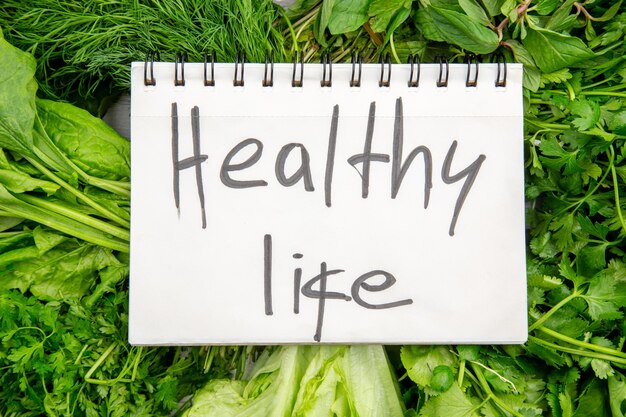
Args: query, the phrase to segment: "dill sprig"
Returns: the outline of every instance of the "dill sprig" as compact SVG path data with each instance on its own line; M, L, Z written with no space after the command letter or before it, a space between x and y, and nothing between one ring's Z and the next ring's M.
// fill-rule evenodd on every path
M186 52L190 61L202 61L204 52L215 52L219 61L232 61L238 51L244 51L248 61L262 62L267 51L274 51L277 60L285 56L283 35L272 25L280 15L280 10L269 0L125 0L40 0L36 2L20 0L4 0L0 6L0 26L6 39L17 47L33 54L38 61L37 76L41 95L48 98L59 99L77 103L95 112L97 104L105 97L129 91L130 82L129 62L144 60L147 51L159 51L161 60L172 61L176 52Z

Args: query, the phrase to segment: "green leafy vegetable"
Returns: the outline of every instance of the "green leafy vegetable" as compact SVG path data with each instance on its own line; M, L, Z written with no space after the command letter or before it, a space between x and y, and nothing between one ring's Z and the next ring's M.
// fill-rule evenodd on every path
M492 30L485 26L483 22L465 14L462 9L461 11L446 7L441 1L421 1L422 8L418 9L417 16L418 22L427 22L430 32L424 36L436 34L435 40L440 40L457 45L471 52L478 54L485 54L493 52L498 46L499 42L497 34Z
M324 0L323 11L327 3L332 4L332 9L328 19L328 28L331 34L340 34L354 31L360 28L368 19L368 1L359 0L339 1L333 3L328 0Z
M213 380L195 394L192 407L185 412L184 417L235 416L294 416L303 417L330 416L343 417L359 415L376 416L402 416L404 410L399 400L394 378L390 369L383 349L379 346L327 347L301 346L297 347L282 347L265 351L255 364L247 381Z
M546 29L529 27L525 40L523 40L523 44L534 57L539 67L542 71L550 73L560 69L574 65L582 61L593 57L593 53L580 39L565 35L552 31Z
M268 1L222 0L211 2L191 0L134 1L78 0L26 2L7 0L0 5L0 25L6 38L25 53L0 38L0 343L0 415L103 416L184 415L324 415L355 416L386 415L466 417L623 417L626 413L626 327L623 322L626 305L626 50L626 9L622 1L528 0L315 1L301 0L284 12ZM524 63L524 82L528 264L529 341L517 346L302 347L132 347L127 344L129 207L128 142L94 118L72 106L35 97L38 79L40 97L63 98L102 115L113 95L129 91L128 62L143 59L148 50L160 50L162 60L171 61L176 52L185 51L191 61L201 61L205 52L217 51L219 60L232 60L238 50L244 50L249 61L262 62L267 51L274 51L276 61L290 61L300 54L306 62L318 61L322 53L330 53L334 62L345 62L355 52L371 63L390 52L396 62L405 62L410 53L432 63L439 54L459 63L471 52L481 54L483 63L502 53L507 61Z

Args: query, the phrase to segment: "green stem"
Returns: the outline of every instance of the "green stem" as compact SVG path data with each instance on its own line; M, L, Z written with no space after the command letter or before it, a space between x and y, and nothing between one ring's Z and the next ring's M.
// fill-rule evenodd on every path
M535 98L531 98L530 101L531 104L549 105L551 105L554 103L540 99Z
M544 322L550 318L553 314L570 301L582 294L576 290L568 296L562 300L557 304L553 307L540 318L529 327L528 331L530 332L534 330L543 325Z
M598 82L587 85L581 87L582 90L590 90L596 89L597 91L597 87L603 84L605 84L612 81L615 77L614 76L610 76L610 77L604 79ZM616 85L614 86L605 88L605 90L603 91L620 90L624 88L624 86L622 85ZM584 91L580 93L584 95Z
M601 353L626 359L626 353L610 348L578 340L562 334L546 327L543 326L536 329L550 336L560 340L579 347L596 351Z
M480 369L480 367L473 363L470 364L479 381L482 388L487 393L489 398L495 402L498 406L507 412L516 417L524 417L523 415L514 410L507 404L502 401L499 397L494 394L485 378Z
M99 367L106 359L112 352L115 348L116 347L116 343L114 343L109 346L87 372L84 377L87 382L90 382L87 380L91 379L91 376Z
M25 155L25 159L47 176L62 187L94 209L110 220L115 222L126 228L130 228L130 223L116 214L104 207L87 196L79 190L73 187L49 170L33 158L27 157Z
M614 150L612 144L609 149L610 151L611 162L610 166L612 175L613 182L614 194L616 209L623 231L626 232L626 223L625 223L621 208L619 192L617 176L615 166L613 162L614 160Z
M566 347L553 343L544 340L533 336L529 336L529 340L545 347L548 347L552 349L575 355L580 356L609 361L618 364L622 365L626 365L626 359L618 357L611 355L604 354L583 350L570 348Z
M62 215L80 222L126 241L130 241L130 235L129 231L76 211L62 205L50 201L26 194L21 194L16 196L18 198L30 204Z
M136 378L138 367L141 361L141 357L143 350L143 346L140 346L138 349L133 367L132 373L131 376L131 381L134 381Z
M564 84L566 87L570 101L572 101L574 100L576 96L572 86L571 85L571 84L566 81L564 81Z
M591 91L587 92L581 92L582 95L589 96L606 96L615 97L626 98L626 93L619 92L605 91Z
M459 370L458 379L458 383L459 387L461 387L463 382L465 371L466 365L466 361L462 359L463 360L460 360Z
M99 368L107 357L112 353L116 346L116 343L113 343L101 356L94 364L85 375L84 380L89 383L99 385L112 386L119 382L129 383L133 380L126 378L121 377L128 372L130 368L129 361L130 355L128 355L125 363L120 373L117 378L105 380L91 378L92 374Z
M287 25L290 33L293 40L293 47L295 50L296 54L299 52L297 39L295 31L292 25L290 20L287 16L285 12L282 7L279 6L277 7L279 11Z
M0 208L10 212L16 216L26 218L54 229L97 245L105 247L122 252L129 252L129 248L128 243L109 236L105 234L101 231L70 218L53 213L27 203L11 195L14 198L4 206Z
M528 123L538 127L542 129L549 130L555 130L560 131L567 130L571 129L569 125L562 124L550 123L541 122L541 121L529 118L525 118L525 121Z
M393 31L390 36L390 47L395 60L396 60L396 63L400 64L401 62L397 54L395 47L393 36L393 34L394 36Z
M298 27L302 24L302 27L306 27L308 24L307 20L311 19L316 17L316 15L321 7L322 0L316 6L311 9L308 13L293 24L294 27Z
M82 358L82 357L84 353L88 347L90 345L86 344L85 344L79 353L77 357L74 362L74 365L78 365L78 364Z

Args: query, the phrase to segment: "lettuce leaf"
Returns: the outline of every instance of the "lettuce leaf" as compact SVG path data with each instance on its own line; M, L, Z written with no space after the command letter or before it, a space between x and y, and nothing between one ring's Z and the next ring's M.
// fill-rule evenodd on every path
M183 417L235 417L335 417L361 416L376 417L402 417L404 412L395 379L382 346L284 346L266 350L259 358L246 381L212 380L194 395L192 407L185 411Z

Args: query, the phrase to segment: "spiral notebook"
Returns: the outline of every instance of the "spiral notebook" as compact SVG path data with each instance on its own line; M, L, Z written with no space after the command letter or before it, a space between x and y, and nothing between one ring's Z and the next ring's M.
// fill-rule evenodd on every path
M325 63L319 64L283 63L187 63L177 61L132 63L131 129L132 179L129 342L136 345L343 343L522 343L527 337L524 201L522 65L514 64L450 64L446 62L397 64Z

